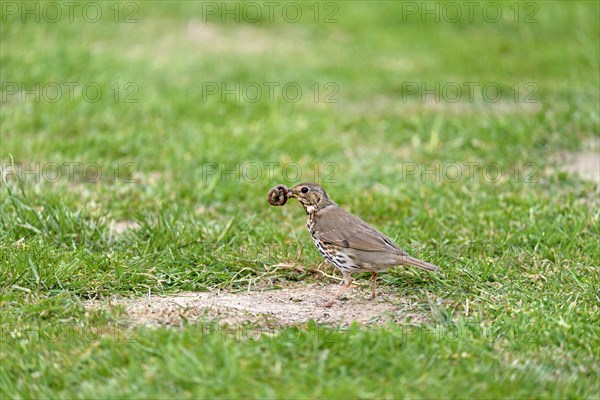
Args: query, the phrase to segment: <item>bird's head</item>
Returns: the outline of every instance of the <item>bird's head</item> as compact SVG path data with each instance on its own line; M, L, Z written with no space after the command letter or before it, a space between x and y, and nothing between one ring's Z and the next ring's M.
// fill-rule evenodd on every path
M323 188L319 184L307 182L299 184L290 189L289 193L287 194L288 198L294 198L302 204L307 213L311 213L332 203L332 202Z

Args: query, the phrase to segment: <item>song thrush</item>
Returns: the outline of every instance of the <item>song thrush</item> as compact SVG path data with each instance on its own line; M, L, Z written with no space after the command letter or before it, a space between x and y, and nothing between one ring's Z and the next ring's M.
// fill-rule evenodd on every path
M307 219L307 228L317 248L327 261L342 271L345 284L324 306L329 307L352 283L351 273L362 272L371 272L373 277L372 295L375 299L377 273L390 267L400 265L408 265L431 271L438 271L440 267L412 257L396 245L386 236L358 217L346 211L331 200L323 188L315 183L302 183L290 189L280 185L274 188L276 194L281 194L284 199L274 196L278 203L272 205L283 205L288 198L294 198L300 202L306 211Z

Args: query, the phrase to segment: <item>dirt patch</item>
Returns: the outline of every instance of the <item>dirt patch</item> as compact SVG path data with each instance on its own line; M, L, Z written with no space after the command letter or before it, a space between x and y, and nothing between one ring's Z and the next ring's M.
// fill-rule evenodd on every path
M196 20L192 20L187 24L185 33L188 39L204 50L226 54L254 55L277 52L276 53L286 54L292 51L298 51L302 49L303 37L304 33L297 28L274 32L267 29L262 29L256 25L238 24L233 28L223 26L223 24L211 23L204 23ZM294 46L290 46L289 41L285 39L294 39Z
M335 284L323 286L316 284L298 284L279 289L238 292L223 291L195 293L191 292L168 296L155 295L137 299L113 299L99 303L94 302L87 305L91 308L105 307L112 305L124 306L128 321L131 325L168 326L179 326L186 322L190 323L214 321L223 324L234 325L251 323L263 326L277 327L303 324L311 320L319 323L340 326L346 326L356 322L363 325L380 325L390 323L421 323L429 320L428 313L421 307L423 303L411 298L404 298L385 288L378 288L378 299L369 300L370 289L366 287L354 287L329 309L317 306L326 301L340 286Z
M133 230L141 228L137 222L133 221L123 220L117 221L112 221L110 228L110 232L111 236L114 235L121 235L129 230Z
M564 168L567 172L577 174L583 179L589 180L594 182L600 187L600 152L580 152L566 155L564 163L565 167Z

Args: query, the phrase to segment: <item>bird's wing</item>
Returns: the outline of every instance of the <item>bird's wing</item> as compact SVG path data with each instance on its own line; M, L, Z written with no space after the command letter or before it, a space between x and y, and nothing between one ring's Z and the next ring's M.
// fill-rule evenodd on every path
M319 239L327 243L331 243L341 247L350 248L366 251L387 251L403 255L407 254L397 246L388 238L373 227L358 217L338 207L326 207L319 213L315 227L316 234Z

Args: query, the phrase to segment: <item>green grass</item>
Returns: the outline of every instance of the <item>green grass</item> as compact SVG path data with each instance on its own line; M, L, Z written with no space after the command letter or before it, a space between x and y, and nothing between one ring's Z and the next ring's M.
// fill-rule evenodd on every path
M101 3L106 18L92 25L76 15L75 22L22 22L2 9L0 68L2 85L0 161L5 172L25 164L31 173L8 174L0 189L0 398L141 398L258 397L599 398L599 218L597 185L561 171L557 160L566 152L598 150L599 131L599 8L597 2L537 2L536 23L515 22L506 2L502 20L450 23L404 17L400 2L338 2L337 23L313 23L312 2L301 3L305 19L291 24L276 14L274 22L221 22L218 13L203 27L202 2L139 2L138 23L114 23L110 3ZM219 328L210 322L185 325L179 329L129 327L121 309L89 310L83 306L86 300L244 287L272 270L268 267L285 261L313 267L322 261L305 231L303 210L295 203L277 209L268 206L264 197L271 186L318 179L337 202L375 225L412 253L444 268L443 277L396 268L382 275L382 284L417 302L428 322L418 325L343 328L313 324L274 330L257 339L240 333L240 327ZM407 92L406 82L427 85L470 82L498 84L505 96L498 102L440 101ZM265 94L255 103L202 94L205 84L297 83L304 91L298 103L286 102L279 91L271 102ZM104 91L97 102L85 101L80 90L55 102L12 94L10 82L28 88L54 82L96 83ZM434 168L476 162L475 173L455 182L436 175L406 174L412 166ZM289 270L268 276L274 284L318 278ZM117 236L109 229L114 221L136 222L140 228ZM481 167L494 162L504 174L496 183L486 179ZM63 165L63 176L55 181L49 162ZM241 174L256 165L261 165L261 177ZM296 162L301 174L295 177L288 165ZM314 102L314 82L319 85L319 102ZM523 101L534 87L534 103ZM66 163L76 163L72 180ZM515 82L520 90L517 102L512 94ZM277 163L270 177L265 163ZM336 104L322 101L331 93ZM129 93L137 103L124 102Z

